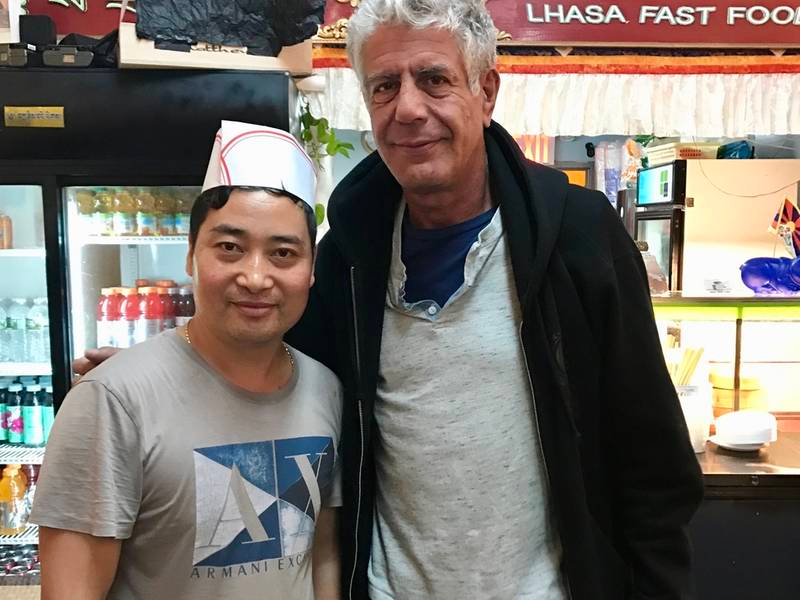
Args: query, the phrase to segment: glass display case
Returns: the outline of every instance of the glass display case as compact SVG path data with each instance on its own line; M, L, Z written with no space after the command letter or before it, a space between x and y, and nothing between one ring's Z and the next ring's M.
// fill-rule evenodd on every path
M733 297L729 296L689 297L674 294L653 299L654 312L668 362L683 363L688 350L703 352L689 380L690 387L702 390L692 400L707 403L717 418L735 411L767 411L777 418L777 440L762 447L745 449L723 447L709 440L696 455L704 477L705 497L689 526L693 555L694 597L706 599L749 600L756 598L800 598L800 583L796 576L796 552L800 545L800 396L794 387L800 379L800 297ZM682 407L687 415L686 398L682 398Z
M782 297L762 297L734 298L726 296L685 297L677 293L653 298L654 311L668 362L677 353L680 358L690 349L702 350L702 360L692 380L683 383L710 386L715 418L729 411L748 409L766 410L776 416L781 431L800 430L800 396L792 383L800 380L800 298Z

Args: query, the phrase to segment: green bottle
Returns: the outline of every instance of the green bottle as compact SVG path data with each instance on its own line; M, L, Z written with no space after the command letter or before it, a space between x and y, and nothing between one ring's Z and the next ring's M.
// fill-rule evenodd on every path
M23 419L23 441L26 446L36 447L44 445L44 436L43 421L41 401L41 386L37 384L26 387L27 393L23 401L22 413Z
M8 429L8 442L12 444L22 444L24 440L22 407L23 399L22 384L13 384L9 386L7 395L6 406Z
M53 389L52 385L45 388L45 393L42 402L42 415L44 439L45 443L46 443L50 435L54 420Z
M6 411L6 404L9 386L9 382L0 379L0 443L8 440L8 425Z

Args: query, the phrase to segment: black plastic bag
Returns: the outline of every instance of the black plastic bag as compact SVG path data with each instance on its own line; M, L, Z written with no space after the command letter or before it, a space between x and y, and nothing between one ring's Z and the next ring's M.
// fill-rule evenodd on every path
M118 30L115 29L100 39L99 39L75 33L67 34L59 43L60 46L73 46L82 49L88 49L92 51L94 55L90 67L113 68L117 66L117 52Z
M137 14L136 30L139 37L153 40L157 47L187 47L199 42L219 45L247 47L250 54L266 56L277 56L283 47L299 43L313 36L324 18L325 0L138 0L136 4Z

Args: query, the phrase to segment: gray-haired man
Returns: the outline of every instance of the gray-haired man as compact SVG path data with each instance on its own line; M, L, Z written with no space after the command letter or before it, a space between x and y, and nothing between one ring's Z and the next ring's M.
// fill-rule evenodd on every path
M498 91L493 24L481 0L364 0L349 23L348 52L360 80L378 147L334 190L329 209L331 231L321 243L311 303L292 339L338 373L345 384L344 431L343 579L346 597L374 599L554 599L687 598L690 590L690 554L685 528L702 495L701 479L655 331L645 274L638 252L604 196L568 184L563 174L525 161L511 137L491 119Z

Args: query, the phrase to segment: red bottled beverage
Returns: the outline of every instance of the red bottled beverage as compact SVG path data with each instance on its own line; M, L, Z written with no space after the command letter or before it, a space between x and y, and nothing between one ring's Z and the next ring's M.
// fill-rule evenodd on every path
M179 290L178 300L176 304L176 326L185 326L194 314L195 309L193 297L191 288L182 287Z
M118 340L124 321L121 309L124 298L122 294L122 288L115 287L110 289L111 293L108 297L107 314L110 326L110 337L108 341L110 346L119 346Z
M109 340L112 338L110 320L108 317L108 309L109 297L111 294L111 288L102 288L97 304L96 327L96 347L112 345Z
M122 301L122 297L120 293L120 288L103 288L98 302L97 311L97 346L119 346L118 338L120 337L121 329L120 324L121 318L120 306Z
M175 307L172 294L174 288L159 287L159 294L162 304L162 313L163 317L162 326L162 331L175 328L176 319L175 311Z
M153 337L159 334L162 330L164 317L163 306L160 294L160 288L154 287L145 287L139 289L140 295L141 314L140 319L144 324L144 333L145 339Z
M119 347L125 348L130 347L139 342L144 341L144 324L141 318L140 299L137 288L124 288L124 297L121 308L122 314L124 318L125 326L124 334L118 339Z

